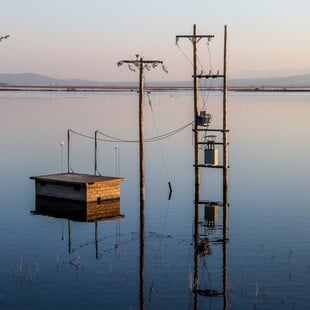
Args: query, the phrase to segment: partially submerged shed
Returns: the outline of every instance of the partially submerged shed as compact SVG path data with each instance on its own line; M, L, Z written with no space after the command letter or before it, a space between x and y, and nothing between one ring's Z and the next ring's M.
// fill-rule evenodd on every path
M50 197L66 199L87 202L95 202L99 203L104 200L120 199L120 183L125 179L123 178L92 175L75 173L63 173L59 174L55 174L29 177L35 181L35 187L36 195Z

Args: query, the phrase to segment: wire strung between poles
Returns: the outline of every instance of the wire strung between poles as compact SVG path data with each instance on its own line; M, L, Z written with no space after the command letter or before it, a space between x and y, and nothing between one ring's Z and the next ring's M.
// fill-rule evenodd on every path
M192 124L193 123L189 123L179 128L165 134L160 135L156 137L153 137L145 139L145 142L156 142L160 140L166 139L175 135L179 133L184 130ZM123 139L111 136L102 132L98 130L97 133L109 139L96 139L99 141L116 143L114 142L125 143L137 143L140 141L138 140L131 140ZM70 132L88 139L94 140L94 137L69 129Z

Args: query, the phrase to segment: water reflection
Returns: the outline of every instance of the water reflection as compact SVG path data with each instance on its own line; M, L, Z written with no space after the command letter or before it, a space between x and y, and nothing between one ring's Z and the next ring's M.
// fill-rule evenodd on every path
M99 250L98 225L98 221L105 221L116 220L116 239L115 248L120 247L120 224L119 219L124 218L124 215L120 214L120 199L103 200L99 202L92 202L88 203L84 202L52 197L41 196L37 195L36 198L35 210L31 214L41 215L64 219L67 219L68 243L68 253L71 254L74 252L72 248L72 234L71 221L86 222L94 222L94 233L95 253L96 259L100 258ZM62 222L62 240L65 240L64 231L64 222Z
M76 221L87 222L92 222L97 221L118 219L124 217L124 215L120 214L120 199L103 200L99 202L87 202L79 201L50 197L40 196L36 195L35 210L33 213L37 214L50 216L52 217L63 218Z
M200 215L198 212L198 218L195 222L194 247L194 281L193 285L194 305L194 310L199 309L200 298L223 298L223 305L222 309L227 309L227 261L228 221L228 186L223 191L223 203L212 201L204 201L195 200L195 210L203 209L204 215L200 220ZM212 255L212 247L220 243L222 246L222 260L217 260L218 264L222 264L221 268L222 272L221 287L217 289L214 287L210 278L208 283L201 284L200 277L203 277L202 272L208 269L208 256ZM219 224L219 208L222 208L222 225ZM212 234L213 238L209 238Z

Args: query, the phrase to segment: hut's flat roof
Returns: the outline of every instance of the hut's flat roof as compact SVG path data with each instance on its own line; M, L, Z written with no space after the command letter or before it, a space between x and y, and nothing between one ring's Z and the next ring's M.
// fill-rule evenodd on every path
M29 178L38 181L53 182L79 184L93 183L107 181L119 180L123 182L124 178L117 177L101 176L87 174L73 173L59 173L61 174L56 174L37 176L33 176Z

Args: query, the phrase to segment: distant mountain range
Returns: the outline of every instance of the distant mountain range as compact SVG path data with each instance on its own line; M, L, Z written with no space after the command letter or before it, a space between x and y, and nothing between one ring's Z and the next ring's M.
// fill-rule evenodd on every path
M102 82L77 79L58 79L33 73L22 73L18 74L0 73L0 85L5 86L65 86L72 87L77 86L92 87L119 86L134 86L138 83L132 82ZM228 83L229 87L244 87L259 88L270 87L293 88L299 88L310 87L310 74L305 74L303 75L298 75L282 77L251 78L247 79L246 78L240 79L230 79ZM182 87L192 87L192 81L174 82L169 81L170 82L156 82L148 83L157 87L164 86L173 87L171 86ZM221 79L208 80L208 83L200 83L202 84L211 85L214 87L220 86L222 82Z
M46 76L33 73L24 73L16 74L4 73L0 73L0 84L10 86L78 86L100 86L104 84L96 81L92 81L77 79L58 79Z

